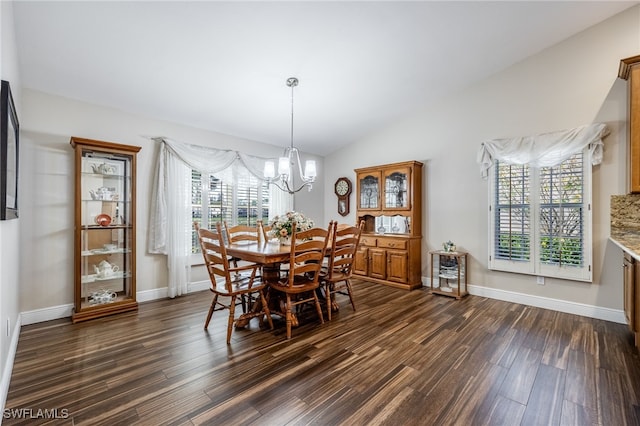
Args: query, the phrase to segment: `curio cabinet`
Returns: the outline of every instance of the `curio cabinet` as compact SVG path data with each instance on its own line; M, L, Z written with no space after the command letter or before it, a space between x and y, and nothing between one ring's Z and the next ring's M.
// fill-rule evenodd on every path
M74 150L75 176L74 276L74 310L71 321L77 322L126 311L136 310L138 306L136 299L136 237L136 157L140 147L73 137L70 142Z

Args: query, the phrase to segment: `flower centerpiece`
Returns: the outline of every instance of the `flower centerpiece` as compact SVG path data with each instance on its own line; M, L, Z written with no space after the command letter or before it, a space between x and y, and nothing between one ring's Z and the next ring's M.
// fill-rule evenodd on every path
M267 231L270 238L276 238L283 244L289 243L293 232L293 223L296 222L296 232L308 230L314 226L314 222L299 212L291 211L285 214L274 217L270 222L271 230Z

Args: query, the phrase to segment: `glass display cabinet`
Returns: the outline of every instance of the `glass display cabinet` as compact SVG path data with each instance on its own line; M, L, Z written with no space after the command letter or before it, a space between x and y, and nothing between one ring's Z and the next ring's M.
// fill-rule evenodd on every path
M431 260L431 266L430 285L432 293L453 297L460 299L468 294L467 283L467 259L468 253L461 251L452 251L436 250L430 252Z
M135 226L135 211L136 157L140 147L72 137L70 143L74 149L75 167L75 215L74 244L75 259L74 310L71 318L74 323L120 312L136 310L138 306L136 299Z
M357 223L361 221L365 223L360 246L355 258L354 274L365 277L369 280L404 289L413 289L421 287L421 253L422 189L423 163L411 161L356 169Z

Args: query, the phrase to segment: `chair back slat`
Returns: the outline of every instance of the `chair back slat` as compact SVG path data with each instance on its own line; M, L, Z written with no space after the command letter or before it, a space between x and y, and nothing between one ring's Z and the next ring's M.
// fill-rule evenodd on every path
M332 243L328 271L328 279L332 280L337 273L344 277L348 278L351 276L353 264L364 225L363 220L358 226L348 226L342 225L334 227L333 234L331 239Z
M234 243L246 241L255 242L259 240L258 234L260 231L258 226L238 225L233 226L229 227L227 223L228 222L224 221L224 226L226 238L229 243Z

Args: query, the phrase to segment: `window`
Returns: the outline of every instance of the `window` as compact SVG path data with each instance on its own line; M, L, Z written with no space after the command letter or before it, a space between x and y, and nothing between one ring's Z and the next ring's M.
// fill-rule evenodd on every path
M227 181L193 170L191 178L192 220L200 223L203 228L209 229L214 228L216 223L226 221L230 226L239 224L255 226L258 220L268 222L269 206L269 190L256 178L248 173L242 173L234 172ZM200 247L194 227L192 231L192 253L200 253Z
M585 150L572 156L557 166L536 168L525 165L513 165L496 161L490 187L490 234L489 269L587 281L591 281L591 165L589 150Z

